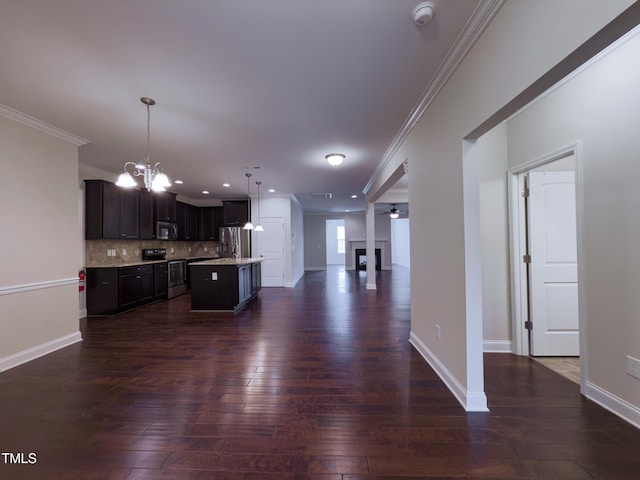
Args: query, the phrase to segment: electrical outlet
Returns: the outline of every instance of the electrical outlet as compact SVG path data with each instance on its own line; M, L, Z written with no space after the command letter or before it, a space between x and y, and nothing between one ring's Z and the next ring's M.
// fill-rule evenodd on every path
M207 252L208 251L208 247L204 247L204 251Z
M188 251L191 252L191 247L188 247Z
M127 253L127 250L126 249L122 249L122 254L124 257Z
M211 280L213 281L218 280L217 272L212 272L211 275Z
M435 328L435 332L436 338L438 341L441 339L441 328L440 326L436 324Z
M640 360L631 356L627 356L628 364L627 368L627 372L629 375L634 377L640 379Z
M107 251L107 255L108 257L111 256L111 251L109 248Z

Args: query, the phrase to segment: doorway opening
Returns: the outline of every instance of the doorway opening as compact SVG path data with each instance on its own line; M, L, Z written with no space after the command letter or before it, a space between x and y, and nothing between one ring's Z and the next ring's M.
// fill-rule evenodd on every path
M580 202L576 193L576 174L579 167L579 150L577 143L511 172L510 212L512 274L514 350L519 354L539 357L548 367L562 373L555 367L563 363L543 360L552 357L571 357L577 359L580 354L580 290L579 286L581 238L578 234L581 229L581 220L578 214Z

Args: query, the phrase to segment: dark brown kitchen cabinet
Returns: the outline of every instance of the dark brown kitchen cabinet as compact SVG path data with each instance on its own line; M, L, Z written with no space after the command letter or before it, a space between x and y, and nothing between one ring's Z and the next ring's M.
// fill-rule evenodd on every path
M153 193L146 191L139 191L139 238L143 240L150 240L155 238L154 219L154 200Z
M241 226L247 223L249 217L248 210L250 205L248 200L223 201L223 220L224 226Z
M125 310L148 302L153 299L154 286L153 275L153 265L137 265L139 266L122 267L118 268L118 306L119 310Z
M161 262L153 265L153 283L154 281L153 298L155 299L166 298L168 291L168 262Z
M87 268L86 272L86 303L88 315L114 315L118 310L118 269L115 267L111 268Z
M219 228L223 223L223 207L199 207L199 240L206 241L219 241Z
M168 192L159 192L154 194L154 204L155 220L160 221L176 222L176 194Z
M138 191L121 188L111 183L99 180L85 180L85 239L137 239L139 235L139 202Z
M181 202L176 202L176 219L178 231L178 240L189 240L194 241L198 239L198 207Z

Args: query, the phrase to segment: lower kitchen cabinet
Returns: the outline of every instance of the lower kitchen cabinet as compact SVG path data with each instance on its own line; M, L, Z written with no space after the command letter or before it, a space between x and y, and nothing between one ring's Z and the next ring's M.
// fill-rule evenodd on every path
M122 267L118 269L118 299L119 309L123 310L143 304L153 299L153 291L154 287L153 276L153 265L140 265L138 266Z
M167 262L161 262L153 265L153 279L154 283L153 296L154 299L166 298L168 291L168 266Z
M87 315L114 315L120 312L163 298L167 297L168 277L167 262L121 267L87 268L86 295Z
M118 269L115 267L111 268L86 268L86 303L88 315L112 315L118 312Z

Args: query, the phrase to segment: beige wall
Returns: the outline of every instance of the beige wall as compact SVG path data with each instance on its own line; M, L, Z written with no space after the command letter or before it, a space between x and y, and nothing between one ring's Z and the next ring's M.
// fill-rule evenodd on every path
M304 246L305 270L326 270L326 219L345 219L346 248L345 265L346 269L355 269L355 262L350 250L349 241L366 241L366 226L365 215L361 213L346 213L342 214L320 215L313 214L304 216ZM382 254L382 269L391 269L391 235L390 218L386 215L376 215L375 236L376 241L383 241Z
M578 162L578 180L582 193L582 249L584 308L581 314L585 351L581 352L586 361L583 370L586 383L586 394L616 409L616 398L628 403L621 408L629 411L628 416L640 425L640 380L627 375L627 354L640 359L640 283L639 264L640 224L638 220L640 164L640 136L638 130L640 123L640 63L640 31L634 36L600 60L531 106L508 123L509 162L512 169L579 141L581 146Z
M507 1L479 40L426 110L414 128L381 171L381 175L371 183L367 196L372 198L405 160L409 161L409 187L412 218L411 231L412 341L439 373L466 408L481 410L487 407L484 389L482 351L481 244L477 162L475 147L462 141L512 100L519 99L500 114L505 117L494 119L496 123L525 105L519 95L631 4L629 0L616 0L604 3L593 0L541 0L535 2ZM436 338L436 325L441 327L440 340Z
M507 190L507 129L505 124L500 124L478 140L479 187L480 213L480 226L482 246L482 306L484 351L512 352L512 342L510 296L510 277Z
M78 221L78 148L74 145L0 115L0 161L3 171L0 177L0 204L2 208L3 235L0 239L3 265L0 274L0 371L79 339L79 302L77 281L78 271L81 267L81 227Z

